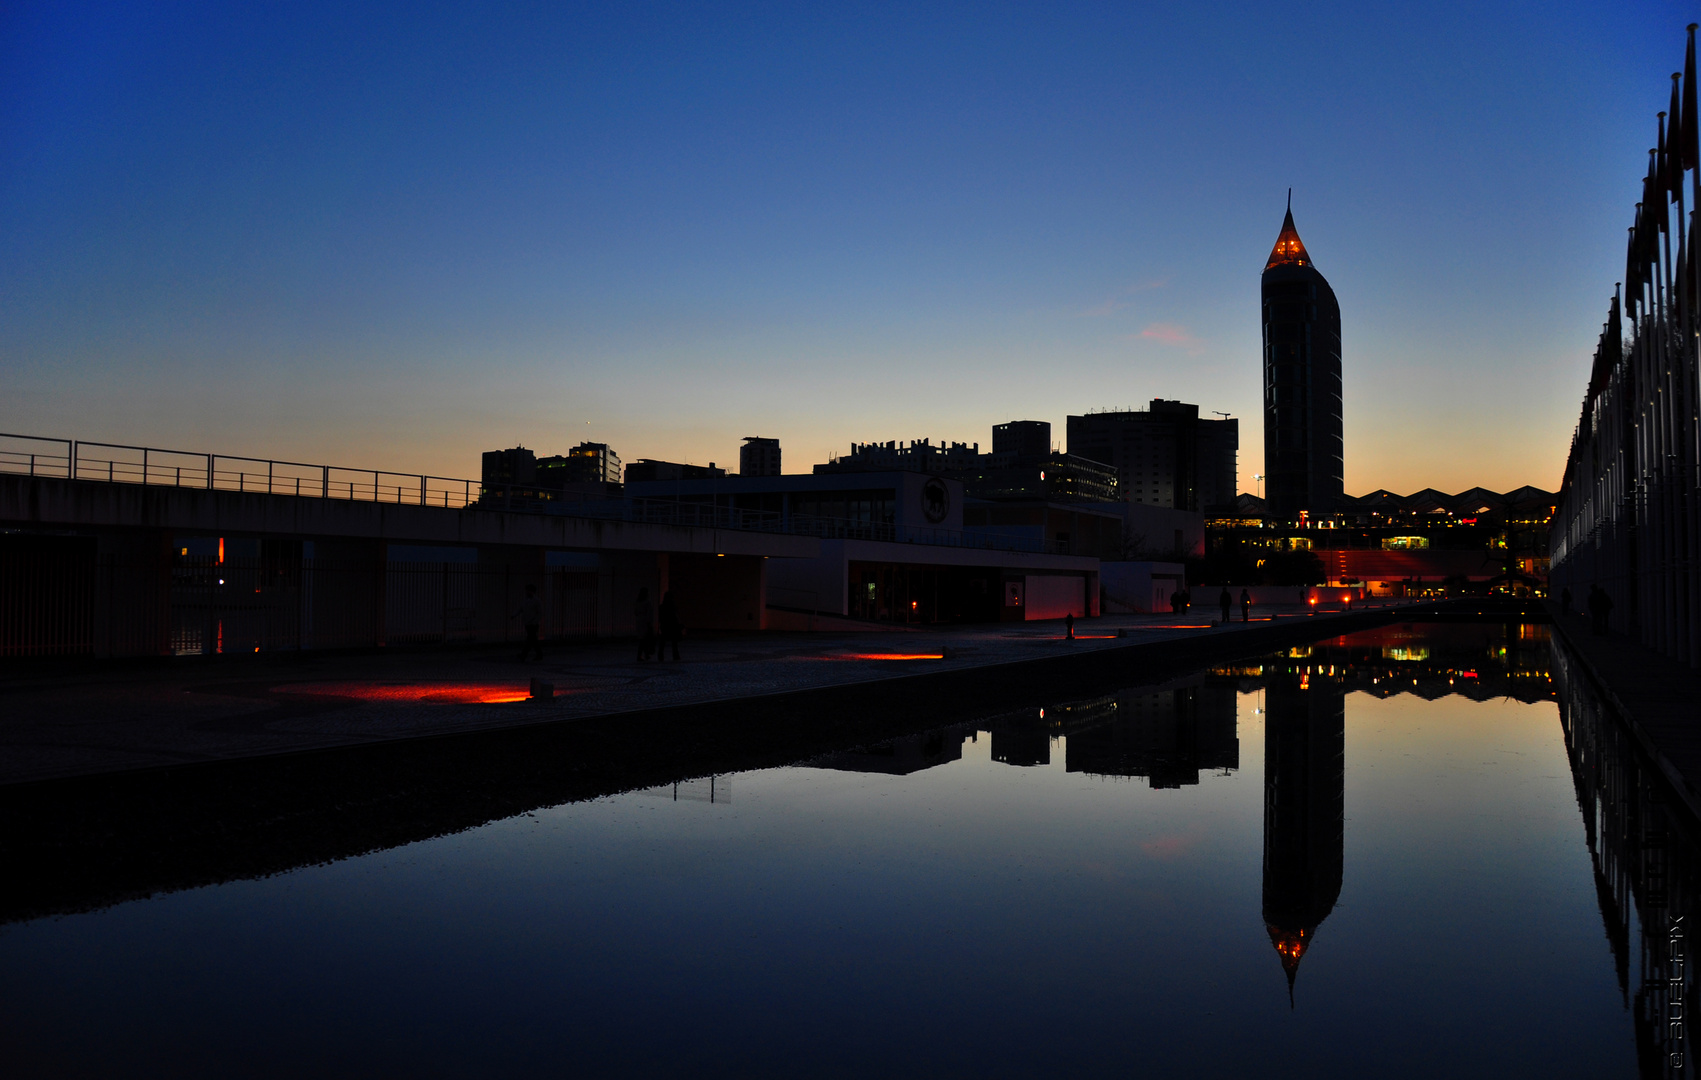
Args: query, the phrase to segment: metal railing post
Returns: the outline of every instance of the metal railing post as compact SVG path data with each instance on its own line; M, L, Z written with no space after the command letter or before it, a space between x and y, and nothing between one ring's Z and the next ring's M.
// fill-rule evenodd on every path
M215 485L216 456L212 454L207 454L207 482L206 486L208 490L212 490Z
M329 477L330 467L325 465L322 469L322 487L321 498L329 498Z
M143 474L142 483L145 485L149 483L149 462L148 449L143 447Z
M427 479L423 474L420 478L420 505L424 506L427 502Z
M73 480L77 479L78 469L78 444L76 440L69 441L68 478Z

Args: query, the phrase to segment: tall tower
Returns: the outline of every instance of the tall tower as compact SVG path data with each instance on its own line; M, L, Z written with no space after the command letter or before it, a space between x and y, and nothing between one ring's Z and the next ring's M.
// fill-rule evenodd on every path
M1339 897L1344 868L1344 689L1339 680L1316 678L1308 674L1277 674L1266 682L1265 799L1263 882L1263 919L1292 991L1299 964Z
M1330 513L1344 492L1340 315L1335 295L1325 278L1314 267L1294 225L1290 206L1262 277L1263 374L1264 378L1264 446L1269 514L1290 521L1304 512L1314 515Z

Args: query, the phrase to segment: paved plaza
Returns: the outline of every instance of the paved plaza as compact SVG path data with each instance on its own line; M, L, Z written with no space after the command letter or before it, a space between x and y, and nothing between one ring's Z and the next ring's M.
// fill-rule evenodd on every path
M1142 644L1188 636L1236 634L1248 628L1238 617L1223 627L1197 607L1181 617L1122 615L1080 620L1070 641L1060 621L852 632L713 634L686 637L679 662L638 662L630 639L552 645L541 662L520 662L516 647L486 646L358 654L280 654L134 663L57 661L12 669L0 679L0 784L344 746L381 740L484 730L898 678L922 672L1006 664L1074 652L1126 648L1134 661ZM1321 635L1335 610L1266 609L1259 610L1251 627L1293 619L1318 622ZM553 685L553 701L533 700L528 693L534 679Z

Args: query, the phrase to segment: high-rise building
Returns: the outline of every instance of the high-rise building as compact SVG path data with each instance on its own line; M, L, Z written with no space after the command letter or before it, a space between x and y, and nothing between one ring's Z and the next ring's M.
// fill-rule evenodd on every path
M1265 685L1265 793L1264 800L1263 919L1288 981L1291 998L1299 964L1340 895L1344 866L1344 688L1338 680L1291 673L1273 675Z
M1327 280L1316 270L1295 228L1290 208L1262 276L1264 447L1267 505L1270 516L1291 520L1303 514L1330 514L1344 491L1340 309Z
M1046 421L1023 420L994 425L992 439L992 451L994 455L1011 454L1018 458L1041 458L1051 454L1051 424Z
M1067 417L1067 453L1097 461L1116 469L1120 495L1127 501L1191 511L1201 511L1233 504L1236 494L1238 439L1238 419L1200 420L1198 405L1153 398L1147 410L1110 411Z
M567 484L587 484L592 483L619 484L623 475L619 456L607 444L585 441L574 447L565 455L557 455L537 460L536 478L540 485L560 488Z
M778 438L746 437L740 450L740 476L782 476L780 444Z
M482 454L481 482L484 486L493 490L512 485L532 484L536 474L537 460L534 452L523 447L502 450L487 451Z

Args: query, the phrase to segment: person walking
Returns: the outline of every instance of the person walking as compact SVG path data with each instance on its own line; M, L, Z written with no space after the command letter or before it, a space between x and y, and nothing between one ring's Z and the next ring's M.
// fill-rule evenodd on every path
M1588 603L1591 616L1593 633L1599 636L1607 636L1609 632L1609 619L1613 603L1609 595L1596 583L1591 588Z
M671 645L673 662L680 662L679 641L683 633L683 628L678 617L676 605L670 589L663 594L658 610L660 637L656 652L658 662L664 660L664 651Z
M523 662L535 653L535 660L541 661L543 657L539 640L539 631L542 613L542 604L537 595L537 586L528 583L525 588L525 597L520 604L515 614L525 630L526 638L519 659Z
M1219 603L1221 611L1221 623L1226 626L1229 622L1232 608L1233 601L1231 595L1226 586L1224 586L1219 597Z
M1248 623L1252 601L1247 589L1243 588L1240 597L1240 601L1242 612L1242 619L1243 623Z
M1071 640L1075 639L1074 624L1074 616L1072 612L1068 612L1065 619L1066 635L1066 639Z
M635 628L639 638L637 658L640 662L648 660L655 647L655 632L653 607L649 599L647 587L639 589L634 607Z

